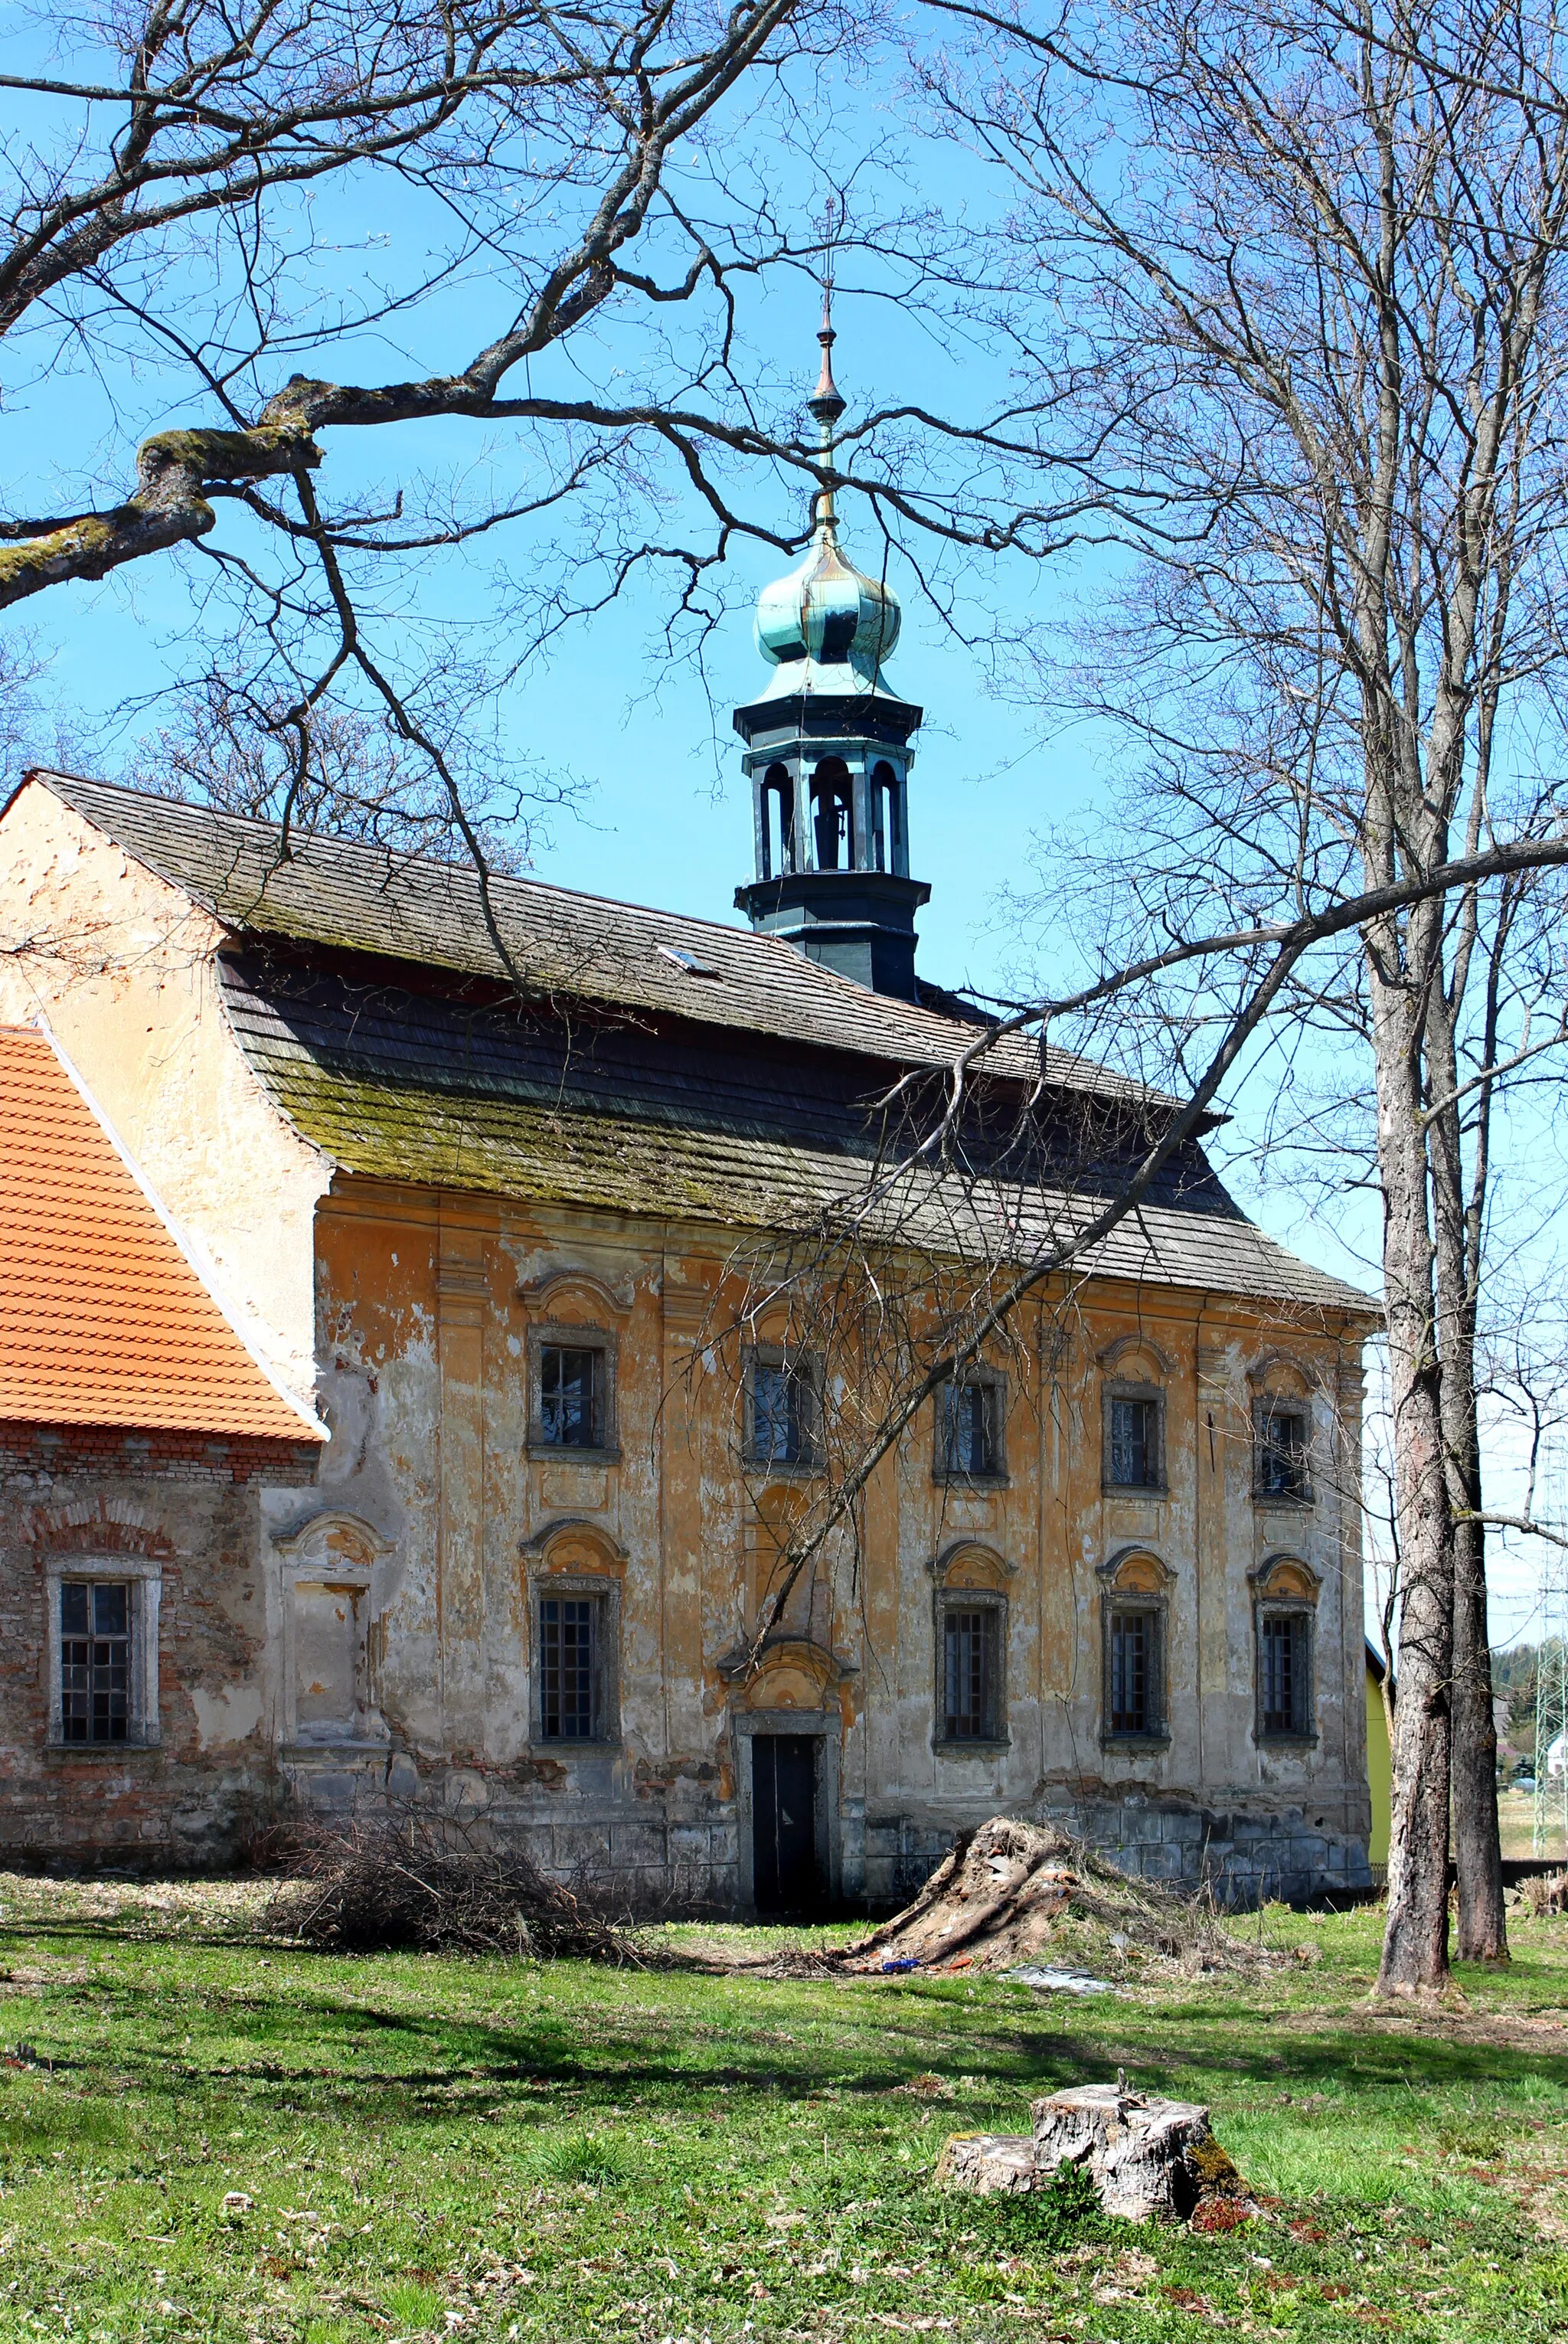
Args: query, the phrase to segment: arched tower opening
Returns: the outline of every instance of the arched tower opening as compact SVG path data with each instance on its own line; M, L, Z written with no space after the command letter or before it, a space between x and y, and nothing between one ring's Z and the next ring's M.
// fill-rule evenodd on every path
M812 775L811 791L815 868L820 872L850 871L857 866L851 783L848 766L840 757L829 757L819 762Z
M789 767L776 761L769 765L759 791L758 846L759 877L765 881L793 871L796 867L794 785Z

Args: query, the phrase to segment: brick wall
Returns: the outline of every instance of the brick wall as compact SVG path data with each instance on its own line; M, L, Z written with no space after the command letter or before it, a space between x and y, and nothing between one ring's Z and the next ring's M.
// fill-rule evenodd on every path
M261 1494L264 1483L307 1481L311 1470L288 1445L150 1436L143 1448L115 1431L70 1432L55 1440L27 1427L0 1426L0 1859L26 1863L203 1865L232 1860L276 1805L274 1659L269 1652ZM64 1745L52 1742L49 1591L53 1573L101 1562L104 1576L156 1581L157 1740L142 1744Z

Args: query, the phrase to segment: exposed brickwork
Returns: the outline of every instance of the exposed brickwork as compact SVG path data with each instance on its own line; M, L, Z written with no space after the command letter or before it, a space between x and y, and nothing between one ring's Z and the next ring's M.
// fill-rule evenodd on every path
M240 1472L206 1460L196 1471L176 1454L162 1471L129 1476L116 1458L107 1470L58 1471L59 1451L50 1471L0 1471L0 1852L23 1862L199 1864L233 1859L250 1831L268 1820L276 1802L260 1474L265 1456L244 1457ZM156 1575L158 1586L158 1744L153 1747L51 1747L47 1591L52 1568L95 1558ZM301 1480L287 1444L258 1444L278 1460L281 1479Z
M90 1471L93 1475L163 1476L215 1482L241 1482L259 1479L289 1486L308 1483L315 1476L317 1453L313 1445L253 1438L107 1426L41 1426L0 1420L0 1483L12 1484L20 1477L53 1480Z

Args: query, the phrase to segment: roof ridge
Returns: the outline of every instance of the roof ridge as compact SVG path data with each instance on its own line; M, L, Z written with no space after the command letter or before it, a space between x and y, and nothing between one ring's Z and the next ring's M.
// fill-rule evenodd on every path
M595 904L612 912L636 912L652 920L669 919L708 929L726 937L766 945L776 955L786 952L798 958L794 947L772 934L694 913L609 896L528 874L488 871L484 874L487 885L526 888L576 903ZM62 773L52 768L31 768L24 779L58 780L86 789L243 827L262 836L277 835L280 826L275 822L149 791L135 790L123 783ZM342 832L300 828L290 833L300 839L386 858L401 867L422 866L433 872L462 874L478 881L479 866L458 859L451 860L357 838ZM823 964L815 964L820 974L860 995L873 991ZM901 1004L932 1017L940 1015L918 1003Z
M977 1054L980 1072L1016 1083L1049 1085L1157 1115L1174 1112L1180 1102L1137 1078L1040 1036L869 989L768 932L566 888L554 882L504 873L482 874L476 866L323 830L298 833L304 851L256 873L254 859L279 837L278 825L252 816L37 766L28 775L147 869L236 931L387 956L416 966L497 978L521 966L528 990L679 1017L699 1026L760 1036L896 1066L950 1070L960 1055ZM701 955L720 960L722 985L645 965L660 945L685 938ZM498 952L492 928L515 929ZM496 919L479 916L487 894Z

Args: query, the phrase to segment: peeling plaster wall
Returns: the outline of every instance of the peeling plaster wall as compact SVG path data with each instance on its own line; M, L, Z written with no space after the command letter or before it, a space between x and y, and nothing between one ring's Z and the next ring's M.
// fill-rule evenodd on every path
M371 1601L377 1702L399 1787L531 1839L548 1864L613 1875L628 1890L748 1902L748 1726L800 1717L833 1742L836 1785L830 1835L834 1882L844 1895L886 1904L910 1893L960 1830L1002 1808L1060 1818L1150 1875L1193 1880L1206 1864L1239 1898L1364 1881L1367 1834L1358 1513L1360 1387L1357 1341L1193 1292L1088 1287L1065 1344L1054 1324L1028 1325L1008 1359L1007 1486L961 1490L935 1480L930 1410L868 1491L860 1595L849 1601L845 1573L801 1596L789 1624L801 1649L749 1684L726 1672L764 1595L769 1555L799 1488L742 1471L736 1374L690 1359L704 1329L726 1318L722 1254L702 1232L343 1180L321 1207L317 1234L323 1403L336 1436L322 1461L320 1498L370 1525L386 1544ZM532 1586L557 1572L611 1591L618 1621L618 1731L593 1750L556 1748L531 1736ZM1003 1745L970 1754L937 1743L936 1560L958 1545L990 1553L990 1582L1005 1596L1008 1721ZM1169 1574L1169 1743L1131 1751L1102 1741L1101 1567L1129 1548L1154 1556ZM616 1354L617 1455L588 1462L529 1453L528 1329L546 1322L609 1339ZM1253 1571L1286 1554L1315 1578L1315 1741L1282 1749L1257 1740ZM1271 1360L1296 1379L1314 1417L1312 1504L1265 1504L1252 1495L1252 1397ZM1133 1496L1102 1489L1101 1388L1130 1359L1164 1395L1168 1488ZM394 1778L376 1752L356 1771L327 1754L296 1771L301 1795L340 1803Z
M36 781L24 785L0 821L0 927L8 949L0 959L0 1022L28 1025L41 1013L256 1352L293 1394L309 1405L314 1379L313 1216L331 1167L278 1116L235 1044L221 1005L213 955L222 932L189 899L131 859Z

